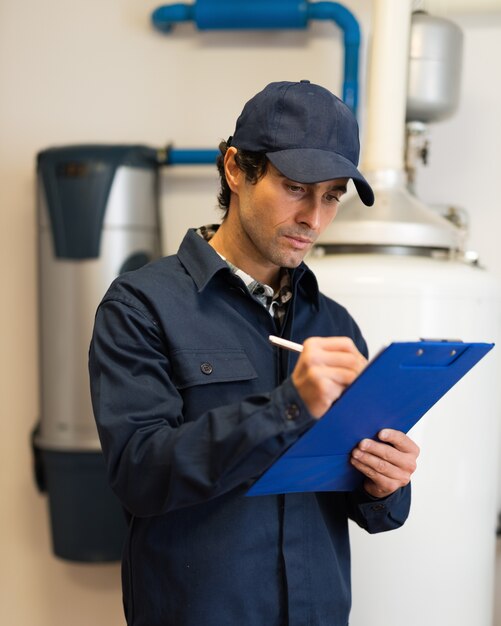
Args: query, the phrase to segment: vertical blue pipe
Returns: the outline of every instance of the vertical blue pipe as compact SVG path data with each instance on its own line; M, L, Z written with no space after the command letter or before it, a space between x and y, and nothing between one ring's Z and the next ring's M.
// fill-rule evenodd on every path
M344 61L343 100L356 115L358 103L358 73L360 40L361 40L359 24L353 14L341 4L334 2L317 2L308 4L308 19L332 20L343 30L345 51Z

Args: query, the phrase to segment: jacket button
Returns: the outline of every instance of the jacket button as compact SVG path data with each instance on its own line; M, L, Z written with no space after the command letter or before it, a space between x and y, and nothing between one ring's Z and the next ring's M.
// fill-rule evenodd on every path
M286 416L288 420L292 420L297 418L299 416L300 412L299 407L295 404L289 404L286 408Z
M200 369L202 373L206 375L210 375L213 371L213 366L208 362L204 362L200 365Z

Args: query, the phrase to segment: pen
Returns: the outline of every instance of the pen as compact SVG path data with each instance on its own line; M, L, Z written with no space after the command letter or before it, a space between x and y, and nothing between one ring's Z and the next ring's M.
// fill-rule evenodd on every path
M303 352L303 345L273 335L269 335L269 340L272 344L292 351L299 352Z

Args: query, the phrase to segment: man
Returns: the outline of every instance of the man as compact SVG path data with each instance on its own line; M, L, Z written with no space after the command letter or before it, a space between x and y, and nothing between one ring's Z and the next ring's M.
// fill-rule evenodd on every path
M90 354L93 405L111 483L131 520L123 564L124 603L128 626L346 626L351 605L348 517L372 533L399 527L408 517L411 479L419 449L405 434L385 428L377 440L363 440L352 454L352 464L365 475L364 488L352 493L309 493L248 497L246 491L281 454L314 424L365 367L367 347L357 326L344 308L319 293L315 278L302 260L317 238L334 217L350 178L365 204L373 204L373 191L357 169L359 152L358 127L349 109L325 88L304 81L272 83L245 105L232 138L220 145L221 207L227 211L220 226L189 230L177 253L116 279L98 309ZM305 345L300 356L269 345L268 335L276 333Z

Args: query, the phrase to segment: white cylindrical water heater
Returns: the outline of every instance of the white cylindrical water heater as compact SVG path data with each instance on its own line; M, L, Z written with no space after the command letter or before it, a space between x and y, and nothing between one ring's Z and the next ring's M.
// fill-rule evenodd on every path
M352 553L353 603L350 626L441 626L448 623L457 626L491 626L494 576L499 405L500 360L496 349L461 381L411 430L410 435L422 449L412 484L412 507L410 516L404 527L394 532L371 536L353 525L351 531ZM500 315L498 282L484 270L449 257L418 256L415 250L413 255L365 253L311 255L307 262L317 276L321 290L348 308L360 325L372 354L393 340L416 340L420 338L444 338L492 342L497 340Z

